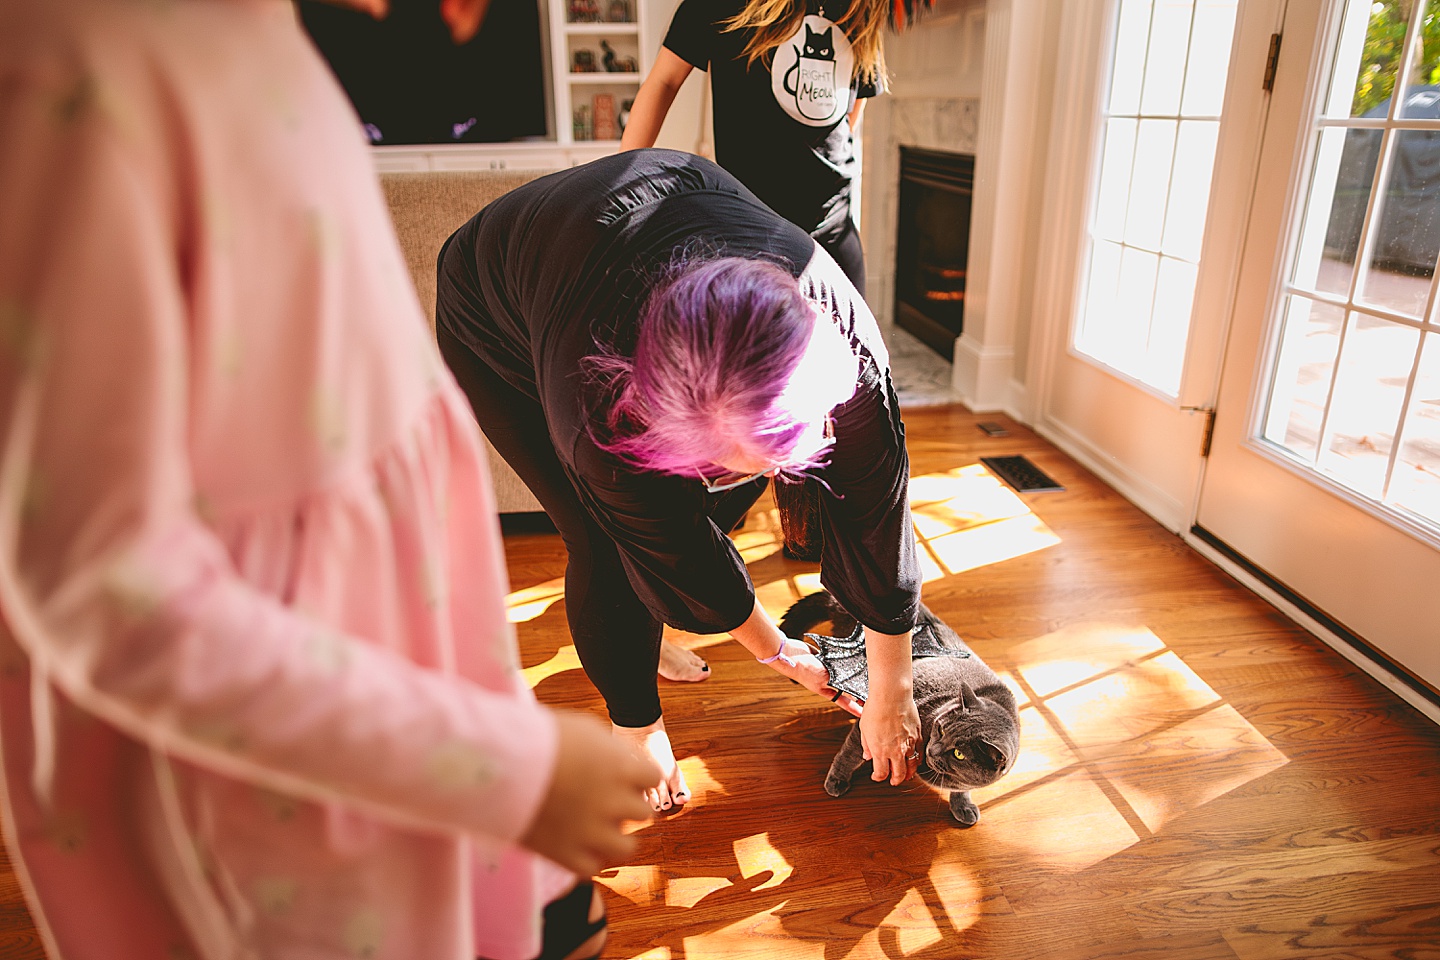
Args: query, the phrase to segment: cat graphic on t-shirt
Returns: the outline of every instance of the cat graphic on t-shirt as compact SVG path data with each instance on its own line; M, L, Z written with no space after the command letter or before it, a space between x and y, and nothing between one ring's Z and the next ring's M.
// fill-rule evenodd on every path
M853 56L848 38L834 23L822 17L807 15L794 35L777 50L772 66L772 88L778 104L790 117L808 126L823 127L837 123L849 108Z
M830 27L822 32L814 31L807 22L804 24L805 40L803 48L796 46L797 60L786 73L784 85L786 92L794 96L797 109L805 118L813 120L828 120L834 113L836 95L835 52L832 39L834 27Z

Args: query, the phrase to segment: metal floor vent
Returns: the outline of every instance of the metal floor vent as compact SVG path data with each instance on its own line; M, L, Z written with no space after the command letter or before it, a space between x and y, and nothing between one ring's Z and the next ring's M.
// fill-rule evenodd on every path
M1026 456L981 457L980 460L985 467L1019 492L1064 491L1064 487L1036 466Z

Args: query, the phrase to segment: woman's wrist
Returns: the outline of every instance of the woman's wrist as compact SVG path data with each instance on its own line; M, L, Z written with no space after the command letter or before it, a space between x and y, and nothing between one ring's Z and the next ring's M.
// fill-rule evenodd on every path
M870 696L868 702L876 702L880 704L902 702L913 698L913 676L910 634L888 635L866 628L866 653Z

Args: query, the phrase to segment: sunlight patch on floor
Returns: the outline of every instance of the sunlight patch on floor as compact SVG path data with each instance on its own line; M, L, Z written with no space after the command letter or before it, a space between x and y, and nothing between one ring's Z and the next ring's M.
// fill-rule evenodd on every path
M1054 807L1051 813L1028 812L1016 821L1024 825L1010 843L1022 838L1026 849L1047 857L1063 855L1082 867L1163 828L1168 822L1284 765L1288 759L1149 629L1117 623L1074 624L1006 650L1004 667L1031 700L1021 709L1022 746L1015 768L997 784L971 793L986 821L1011 818L1037 804ZM1074 829L1070 836L1050 836L1035 817L1069 823Z
M899 947L901 956L906 956L946 940L935 921L935 916L917 890L912 887L905 892L899 903L881 922L875 935L878 947L893 936L893 945ZM851 957L856 952L851 949Z
M795 912L786 901L769 910L751 916L704 934L685 937L682 942L684 960L773 960L779 954L789 960L824 960L828 951L825 942L793 936L786 929L780 912Z
M1034 514L994 522L923 541L938 562L941 577L953 575L1029 554L1059 544L1061 539Z
M666 883L665 898L665 906L691 909L708 895L733 885L729 879L721 877L705 877L673 877Z
M911 513L919 540L922 579L926 583L1042 550L1062 542L1059 537L1007 486L978 463L941 473L913 477L910 482Z
M640 906L649 904L658 900L665 882L658 865L628 865L606 869L595 879L608 888L614 894Z
M1103 673L1166 650L1164 642L1150 630L1112 623L1070 624L1054 632L1028 641L1014 649L1008 659L1016 665L1016 674L1039 696L1048 696L1062 689L1090 680Z
M580 669L581 665L575 648L573 644L560 647L551 659L524 669L522 673L528 685L533 689L546 679L557 674L574 669Z
M1140 838L1098 783L1082 770L1074 769L1022 791L1016 791L999 803L988 806L980 802L982 824L995 843L1024 850L1027 855L1059 870L1076 871L1087 869L1136 843Z
M734 841L733 846L736 860L742 876L748 879L765 872L772 873L768 879L754 888L756 891L779 886L793 874L793 868L786 859L770 842L768 833L760 833Z
M756 584L755 591L757 599L765 610L778 621L793 603L805 596L823 589L820 580L820 573L815 572L786 576L761 584Z
M712 774L702 758L698 756L679 757L677 764L691 792L691 800L688 804L699 804L711 796L724 796L727 792ZM683 815L683 810L677 815Z
M564 577L557 577L534 586L511 592L506 598L507 618L511 623L526 622L537 618L543 614L555 603L564 598Z
M1159 832L1170 821L1286 764L1289 760L1232 707L1222 703L1214 709L1162 731L1149 733L1133 744L1134 749L1113 753L1095 766L1119 792L1151 832Z

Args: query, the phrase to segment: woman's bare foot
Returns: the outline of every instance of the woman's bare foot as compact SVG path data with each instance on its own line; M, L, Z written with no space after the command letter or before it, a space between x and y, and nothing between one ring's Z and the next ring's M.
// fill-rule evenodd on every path
M629 744L637 755L651 761L659 767L663 777L655 787L644 791L644 797L655 811L667 810L674 806L681 806L690 799L690 791L675 759L662 717L649 726L634 728L611 725L614 735Z
M666 680L681 682L697 682L710 678L710 669L705 660L696 654L668 640L661 640L658 674Z

